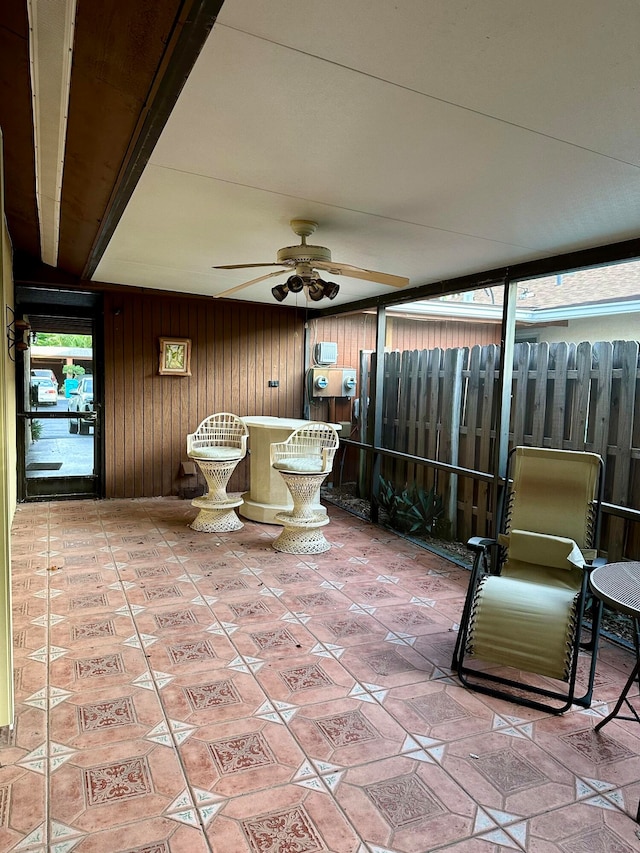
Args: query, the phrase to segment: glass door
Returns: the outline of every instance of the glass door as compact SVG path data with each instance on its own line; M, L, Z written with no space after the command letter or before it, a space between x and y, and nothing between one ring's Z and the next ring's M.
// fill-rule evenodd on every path
M19 442L22 446L22 478L21 499L101 497L102 489L100 471L101 426L100 379L96 371L95 346L95 319L91 317L66 317L22 312L30 326L29 347L23 354L22 380L19 395Z

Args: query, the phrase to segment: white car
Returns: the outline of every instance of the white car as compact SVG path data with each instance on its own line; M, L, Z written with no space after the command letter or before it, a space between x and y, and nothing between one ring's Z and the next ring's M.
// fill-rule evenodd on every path
M31 397L32 405L56 405L58 401L58 392L57 385L50 379L38 376L31 379Z
M91 427L95 422L93 402L93 375L85 375L80 380L76 389L71 391L68 406L69 412L76 412L79 416L75 419L69 419L69 432L75 434L88 435Z
M32 368L30 372L31 377L32 381L35 378L43 378L50 379L57 387L57 379L55 373L50 369L46 369Z

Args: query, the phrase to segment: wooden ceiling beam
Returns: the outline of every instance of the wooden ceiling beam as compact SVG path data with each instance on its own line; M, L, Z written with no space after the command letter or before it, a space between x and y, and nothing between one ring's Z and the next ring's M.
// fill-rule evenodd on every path
M0 27L0 126L3 136L5 191L5 209L10 237L14 248L37 257L40 253L40 241L35 189L35 166L29 57L29 25L25 0L3 0Z
M67 140L62 196L58 266L72 274L87 278L92 274L125 206L122 202L123 190L128 200L137 180L130 186L132 169L137 168L138 178L162 128L141 156L139 139L150 122L157 125L156 114L163 111L166 93L160 104L159 96L167 89L162 83L178 62L185 67L184 51L179 50L197 17L200 25L200 42L194 46L171 102L172 108L223 0L122 0L79 0L76 21L76 35L71 83ZM207 16L208 29L202 27L203 7Z

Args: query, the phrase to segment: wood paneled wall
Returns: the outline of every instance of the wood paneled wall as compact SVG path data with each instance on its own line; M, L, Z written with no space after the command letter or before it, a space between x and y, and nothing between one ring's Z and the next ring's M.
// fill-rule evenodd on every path
M180 464L186 455L186 437L206 416L220 410L243 415L302 417L303 368L303 315L283 306L257 305L149 293L105 292L104 308L105 390L104 417L105 445L105 491L107 497L142 497L178 494L180 489L196 484L194 478L180 478ZM159 337L191 338L191 377L159 376ZM244 460L232 478L229 489L239 491L248 488L248 460ZM268 388L268 380L278 380L279 388Z
M429 349L439 347L444 349L482 346L500 343L501 323L475 323L446 320L429 320L395 317L389 317L387 321L387 347L393 350L406 351Z
M309 338L312 348L315 343L325 341L337 343L338 351L338 366L345 367L358 368L360 359L360 351L364 349L369 350L375 349L376 322L376 313L357 313L340 315L309 320ZM313 350L310 358L313 362Z
M204 417L216 411L230 411L238 414L303 417L303 315L285 306L227 302L157 293L118 290L104 292L105 395L104 412L105 451L105 493L107 497L141 497L173 495L203 480L180 477L180 463L185 457L186 434L193 431ZM359 314L310 321L310 342L337 341L340 366L358 367L360 350L375 347L375 314ZM433 345L433 338L445 334L444 326L456 326L458 338L448 333L439 346L478 344L495 328L468 324L446 324L391 318L394 348L422 348ZM191 377L162 376L158 375L159 337L184 337L192 340ZM230 490L248 489L248 460L244 460L231 479ZM351 401L339 401L331 415L338 420L350 420ZM329 414L312 407L311 418L321 419ZM268 380L278 380L279 388L268 388Z
M387 316L386 345L388 349L400 351L430 349L435 347L450 348L481 346L500 342L501 327L499 323L474 323L443 320L427 320L394 316ZM310 320L310 343L325 341L337 342L338 348L338 365L358 368L361 350L375 350L376 316L372 313L357 313Z

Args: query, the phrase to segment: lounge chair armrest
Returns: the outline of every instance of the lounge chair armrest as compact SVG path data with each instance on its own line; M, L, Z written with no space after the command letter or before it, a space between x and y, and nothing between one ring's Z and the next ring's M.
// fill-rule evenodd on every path
M498 554L499 544L497 540L493 538L481 537L472 537L467 542L467 547L474 553L471 584L475 583L483 574L492 574L499 573L499 565Z
M477 553L484 551L486 552L489 548L498 544L496 540L492 538L478 537L471 537L466 544L469 549Z

